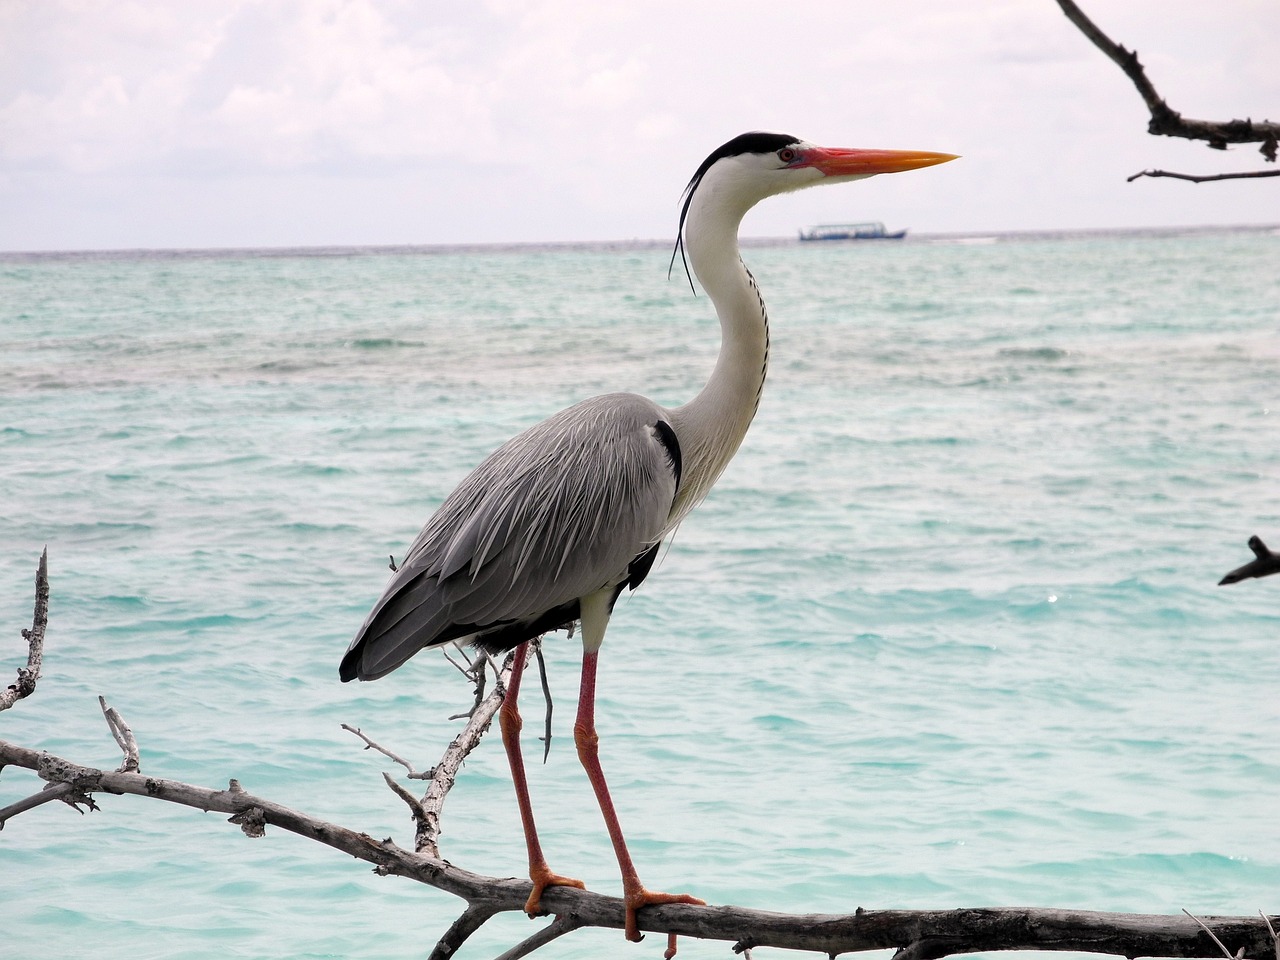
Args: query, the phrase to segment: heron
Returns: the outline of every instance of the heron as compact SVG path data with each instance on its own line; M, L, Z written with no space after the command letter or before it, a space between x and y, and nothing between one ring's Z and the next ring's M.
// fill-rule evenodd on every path
M956 158L950 154L919 151L829 148L786 134L753 131L733 138L706 156L683 191L675 249L713 303L721 328L720 350L708 382L690 402L670 409L640 395L618 392L583 400L515 436L484 459L447 497L421 530L352 641L340 665L341 681L378 679L397 669L423 648L469 643L492 655L517 651L498 716L526 841L532 890L524 908L531 917L541 912L540 899L547 886L584 886L580 881L552 873L540 847L520 749L519 691L529 642L551 631L579 627L583 651L574 743L600 808L622 874L626 938L640 940L637 911L652 904L704 902L690 895L661 893L644 888L631 858L600 763L595 717L597 659L615 603L624 590L635 590L649 574L664 540L707 494L737 451L756 413L766 375L769 350L768 316L757 283L739 255L738 230L744 215L761 200L776 194L931 166Z

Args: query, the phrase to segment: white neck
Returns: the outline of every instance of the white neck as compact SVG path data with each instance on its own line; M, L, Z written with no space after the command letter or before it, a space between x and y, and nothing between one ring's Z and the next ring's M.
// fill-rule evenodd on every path
M721 323L722 341L717 363L707 384L693 400L671 411L671 420L680 444L683 463L682 485L671 514L672 527L705 496L736 452L756 412L766 374L769 342L766 308L754 280L740 258L737 235L740 221L758 198L734 196L733 184L706 179L695 191L689 209L684 236L685 249L691 267L715 307Z

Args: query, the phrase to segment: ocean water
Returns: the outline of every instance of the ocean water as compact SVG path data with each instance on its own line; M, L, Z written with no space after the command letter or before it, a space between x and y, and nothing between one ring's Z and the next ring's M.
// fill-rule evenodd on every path
M1280 542L1280 230L1024 237L850 245L760 244L744 250L773 316L771 377L754 429L710 498L684 523L643 588L619 602L602 656L598 711L604 764L642 876L652 888L692 892L710 901L800 913L1014 904L1197 915L1275 912L1280 885L1280 578L1217 587L1220 575L1249 559L1249 535ZM471 691L439 655L425 653L378 683L340 685L336 663L407 543L450 488L498 442L569 403L600 391L637 390L671 406L692 397L709 371L719 338L709 302L667 271L667 246L0 256L0 666L9 673L24 661L36 559L48 544L52 596L44 675L35 696L0 714L0 737L96 766L120 762L95 700L103 694L138 734L145 772L220 788L233 776L255 794L411 846L408 813L380 779L399 770L339 728L348 722L427 768L452 738ZM50 957L51 943L91 944L97 958L397 958L425 956L463 903L278 830L252 842L220 817L137 798L104 796L91 816L51 803L11 821L0 835L0 936L7 957ZM616 866L570 738L581 645L559 633L545 646L557 711L550 762L530 765L535 807L552 867L616 894ZM501 749L492 736L468 762L445 808L444 856L476 872L508 877L524 870L518 819ZM539 952L544 958L656 957L660 938L628 946L616 932L581 931ZM491 957L536 927L517 914L491 920L461 955ZM37 791L36 778L12 767L0 774L0 806ZM727 946L682 940L681 957L726 956ZM540 707L530 691L526 745L536 758Z

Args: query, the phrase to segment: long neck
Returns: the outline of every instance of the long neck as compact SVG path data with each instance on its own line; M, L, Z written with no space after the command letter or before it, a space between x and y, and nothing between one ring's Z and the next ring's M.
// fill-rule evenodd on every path
M711 183L704 183L692 198L685 230L685 247L691 267L715 307L720 320L722 336L720 352L710 379L695 399L671 411L671 419L681 446L684 469L681 489L670 517L674 525L705 496L736 452L756 412L766 374L769 344L768 321L765 305L754 279L740 258L737 235L740 222L751 203L728 204Z

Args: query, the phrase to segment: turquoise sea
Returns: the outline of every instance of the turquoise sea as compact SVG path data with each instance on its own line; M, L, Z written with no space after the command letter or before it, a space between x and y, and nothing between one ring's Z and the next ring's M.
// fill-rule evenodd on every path
M1247 914L1280 909L1280 577L1217 587L1219 577L1248 560L1251 533L1280 547L1280 229L914 239L897 244L756 243L744 248L772 312L772 373L756 425L714 493L684 524L643 588L619 603L602 656L599 707L602 755L641 874L652 887L792 913L1022 904L1154 913ZM95 700L103 694L138 734L145 773L221 788L234 776L255 794L411 846L408 812L380 778L398 769L339 728L348 722L427 768L456 732L471 689L446 661L427 653L378 683L340 685L336 665L397 558L444 495L484 454L518 430L589 394L634 389L672 406L691 397L710 370L719 337L709 301L667 270L667 244L555 247L0 255L0 664L8 682L24 659L37 557L48 544L52 597L44 675L35 696L0 714L0 737L100 767L120 762ZM0 834L0 951L15 959L86 953L98 958L423 958L463 904L276 829L252 841L221 817L136 798L100 795L101 812L83 816L56 802L15 818ZM532 763L534 801L552 867L616 894L616 865L570 739L581 645L559 633L546 644L557 726L548 764ZM467 764L445 809L444 856L476 872L511 877L525 868L519 826L502 750L490 737ZM660 938L629 946L616 932L581 931L536 954L546 958L659 957ZM462 955L489 958L536 928L517 914L492 920ZM0 807L40 789L36 778L12 767L0 774ZM729 956L727 945L681 941L686 959ZM539 754L536 687L526 699L529 754Z

